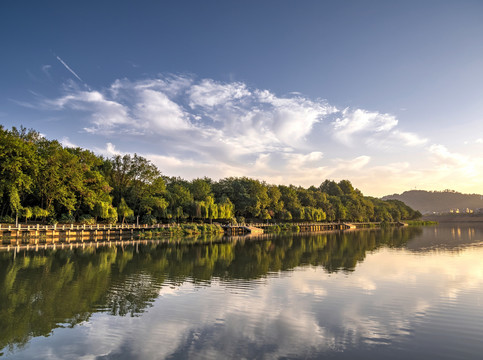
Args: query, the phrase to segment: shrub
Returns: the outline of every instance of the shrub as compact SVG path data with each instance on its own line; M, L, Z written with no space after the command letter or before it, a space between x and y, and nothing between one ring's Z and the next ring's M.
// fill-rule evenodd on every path
M11 217L7 215L6 216L0 217L0 223L5 223L10 224L15 223L15 219L14 219Z
M50 215L51 216L47 217L47 224L51 225L55 225L59 222L58 221L54 216Z
M63 213L65 214L62 214L59 220L59 223L66 224L71 224L75 222L75 219L73 215L67 213Z
M90 215L86 214L79 216L79 221L81 224L90 225L94 225L96 222L94 218Z
M142 224L152 225L157 224L157 219L153 215L147 214L142 216L141 221Z

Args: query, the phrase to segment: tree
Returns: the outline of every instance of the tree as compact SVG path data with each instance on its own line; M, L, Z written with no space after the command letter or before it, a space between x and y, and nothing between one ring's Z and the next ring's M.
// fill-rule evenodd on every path
M128 217L134 216L134 214L133 210L129 208L124 199L125 198L121 198L120 204L118 205L117 210L118 215L121 217L121 223L124 224L125 218Z
M208 197L213 196L211 189L211 187L210 180L206 178L202 179L193 179L192 181L189 188L194 200L197 201L206 201Z
M27 223L28 219L30 219L33 215L33 213L32 208L28 207L23 207L20 212L20 217L24 218L25 219L25 223Z
M32 214L35 220L39 219L40 218L44 219L50 215L49 211L41 208L37 206L34 206L32 209Z
M281 193L281 200L284 205L284 209L288 211L294 219L300 220L304 218L304 214L302 206L299 200L296 188L293 185L289 186L279 185L279 189Z
M223 219L231 219L235 216L234 205L230 200L228 197L225 196L220 199L220 201L218 205L218 218Z
M354 194L355 191L350 181L346 180L342 180L337 184L344 195L349 195Z
M185 212L189 213L190 206L193 201L193 198L188 188L179 182L172 182L168 184L168 195L169 207L173 213L177 214L179 213L178 208L180 208L182 213ZM181 217L177 215L178 218Z
M72 220L86 215L114 222L118 215L125 221L126 216L140 215L150 219L175 217L183 219L188 217L202 219L231 219L235 217L262 220L273 218L289 221L293 219L314 221L333 220L361 221L388 221L419 218L421 214L400 201L387 201L366 197L347 180L336 181L324 180L319 187L312 186L308 188L270 184L246 177L229 177L215 182L207 177L188 181L178 177L165 177L153 163L137 154L120 156L104 159L85 149L64 147L57 140L47 140L34 131L23 128L7 130L0 125L0 216L14 216L19 215L27 220L31 217L44 219L48 216L54 220L61 215ZM448 192L443 194L456 195Z
M220 198L224 196L228 197L234 205L236 216L242 216L246 218L255 218L261 216L261 211L269 205L269 199L267 191L267 185L257 180L246 178L248 177L237 178L232 177L221 180L212 186L215 194L216 198Z
M105 167L107 176L112 187L113 200L114 204L119 204L121 198L125 198L128 205L138 214L142 212L142 202L145 197L154 196L161 196L165 191L165 182L156 166L146 159L134 153L134 156L128 155L121 156L119 155L113 157Z
M40 165L38 176L36 182L38 189L38 193L42 207L48 209L51 214L68 212L69 214L77 208L78 202L76 196L76 189L82 188L82 166L80 165L76 156L63 148L58 141L49 141L44 139L39 142Z
M22 203L28 195L32 193L34 183L38 170L38 155L36 151L36 145L40 138L39 134L32 130L27 131L24 127L18 130L14 127L11 131L5 130L0 124L0 191L1 211L0 215L4 215L8 213L16 215L22 206Z
M320 186L320 190L332 196L341 196L344 194L342 190L339 186L338 184L333 181L327 180L325 180Z

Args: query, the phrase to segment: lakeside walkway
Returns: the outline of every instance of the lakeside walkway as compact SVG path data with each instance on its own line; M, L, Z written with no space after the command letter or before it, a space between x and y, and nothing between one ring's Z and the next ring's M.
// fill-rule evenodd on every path
M158 229L164 229L179 225L173 224L159 224L149 225L121 224L117 225L107 224L85 225L70 224L54 225L43 225L37 224L33 225L19 224L18 226L7 224L0 224L0 243L4 246L30 245L79 242L116 241L121 241L127 239L133 239L136 233L143 231L150 231ZM292 226L297 226L300 232L311 232L337 230L345 230L369 228L380 226L380 222L349 223L340 222L336 223L288 223ZM254 223L256 224L230 225L221 225L226 235L262 234L271 227L276 226L283 226L287 224L274 224ZM407 226L407 224L400 222L388 223L394 226Z

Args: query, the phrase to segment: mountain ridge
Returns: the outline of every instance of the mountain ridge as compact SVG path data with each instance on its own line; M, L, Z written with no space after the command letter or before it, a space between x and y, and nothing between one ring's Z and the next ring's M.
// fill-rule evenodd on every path
M475 212L483 208L483 195L479 194L464 194L451 190L437 191L415 190L411 190L398 194L387 195L381 198L383 200L398 200L402 201L412 208L417 210L424 214L433 213L450 213L451 211L466 212L467 210Z

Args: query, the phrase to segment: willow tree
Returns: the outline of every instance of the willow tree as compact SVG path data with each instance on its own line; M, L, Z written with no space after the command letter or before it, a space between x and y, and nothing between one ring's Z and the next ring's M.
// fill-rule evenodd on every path
M124 199L125 198L121 198L120 203L117 208L117 210L118 216L122 218L121 222L123 225L126 218L126 217L130 217L134 215L134 213L132 209L130 208L129 207Z

